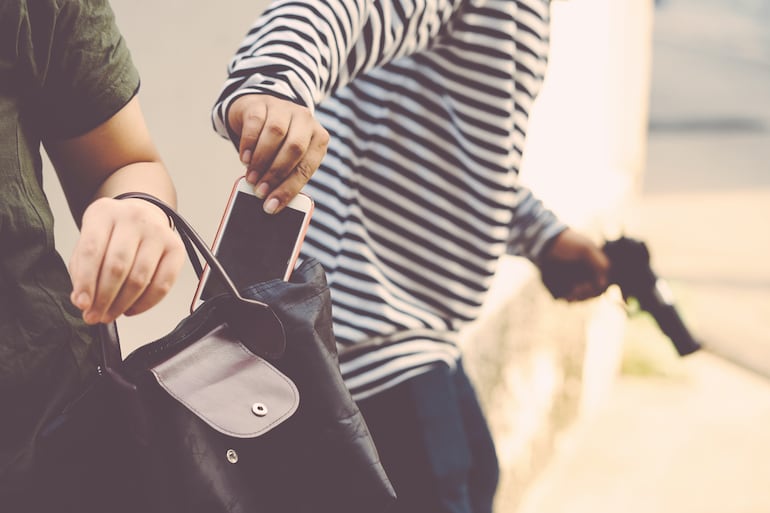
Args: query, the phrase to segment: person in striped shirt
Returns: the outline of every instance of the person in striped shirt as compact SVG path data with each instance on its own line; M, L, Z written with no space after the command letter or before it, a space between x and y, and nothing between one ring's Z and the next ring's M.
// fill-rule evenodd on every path
M315 199L316 211L302 252L321 261L329 279L342 372L368 423L386 469L398 493L397 512L442 513L491 513L498 472L494 446L475 394L462 369L461 356L455 341L458 330L477 317L502 254L521 255L549 268L578 265L589 271L569 284L565 299L580 300L601 294L607 286L608 260L590 239L562 223L518 179L529 113L545 75L549 38L549 0L278 0L269 5L253 24L228 67L228 76L211 114L216 131L236 144L247 177L272 213L278 211L301 189Z

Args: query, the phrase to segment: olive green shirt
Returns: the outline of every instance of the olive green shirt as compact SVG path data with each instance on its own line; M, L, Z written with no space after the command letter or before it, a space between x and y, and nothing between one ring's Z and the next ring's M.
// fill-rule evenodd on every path
M70 302L71 283L65 265L54 245L52 213L42 188L41 144L47 140L69 138L90 131L121 109L135 95L140 81L127 48L115 24L112 11L105 0L0 0L0 492L33 464L34 441L41 426L70 401L89 372L94 370L89 331Z

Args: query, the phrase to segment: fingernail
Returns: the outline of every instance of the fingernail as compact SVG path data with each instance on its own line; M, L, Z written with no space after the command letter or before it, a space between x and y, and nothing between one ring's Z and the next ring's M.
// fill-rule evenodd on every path
M75 306L82 310L88 307L90 303L89 297L87 293L83 292L76 296L74 302Z
M95 312L88 312L84 314L84 321L88 324L94 324L98 323L100 319L100 315L99 315Z
M246 150L242 155L241 160L243 164L249 164L251 160L252 155L252 151L250 150Z
M264 211L268 214L272 214L275 212L279 205L279 200L275 198L271 198L265 203L264 207Z
M269 191L269 186L267 183L263 182L255 189L255 194L258 198L262 199L265 198Z
M246 178L247 182L253 185L256 185L258 177L258 173L255 171L250 171L249 173L248 171Z

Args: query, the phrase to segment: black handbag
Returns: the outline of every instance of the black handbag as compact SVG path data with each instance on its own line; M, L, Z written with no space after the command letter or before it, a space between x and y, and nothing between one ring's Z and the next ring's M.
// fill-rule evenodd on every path
M101 325L98 330L103 352L102 376L109 383L121 422L128 434L127 443L146 502L142 511L164 513L373 513L384 511L396 495L383 469L364 419L341 378L332 328L330 295L322 268L316 260L305 260L293 274L291 281L271 280L239 291L197 233L177 212L152 196L135 193L120 196L150 200L168 214L184 242L199 277L202 270L195 248L211 267L211 279L221 279L229 292L210 298L163 337L140 347L121 361L116 325Z

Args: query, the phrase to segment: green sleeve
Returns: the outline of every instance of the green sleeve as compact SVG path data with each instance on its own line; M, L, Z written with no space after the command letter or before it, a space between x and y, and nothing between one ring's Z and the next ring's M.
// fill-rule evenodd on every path
M36 57L48 54L44 74L39 75L41 88L35 110L40 118L39 126L44 127L43 138L65 138L80 135L94 128L119 111L137 92L139 85L139 75L133 64L129 50L116 25L113 12L106 0L55 0L52 15L52 25L45 31L46 21L43 17L43 28L32 25L35 45L43 44L42 52L38 47L35 52ZM36 1L28 1L28 5L34 5Z

